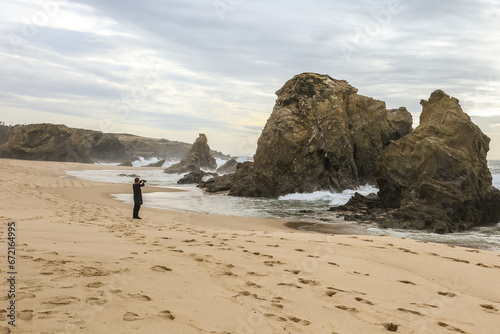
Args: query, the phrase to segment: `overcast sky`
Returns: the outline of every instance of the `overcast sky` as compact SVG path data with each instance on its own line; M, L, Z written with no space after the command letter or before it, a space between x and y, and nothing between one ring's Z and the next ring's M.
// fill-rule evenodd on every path
M1 120L8 124L49 122L110 132L123 132L152 137L193 142L200 132L206 133L211 147L229 154L253 154L261 131L275 104L275 91L296 74L304 72L315 72L346 80L363 94L386 102L389 108L405 106L413 113L415 127L421 110L420 99L427 99L434 90L441 89L460 100L463 108L492 140L488 157L500 160L500 0L455 0L451 1L409 0L367 1L363 0L268 1L258 0L144 0L140 1L78 0L71 1L27 0L8 0L0 4L0 100Z

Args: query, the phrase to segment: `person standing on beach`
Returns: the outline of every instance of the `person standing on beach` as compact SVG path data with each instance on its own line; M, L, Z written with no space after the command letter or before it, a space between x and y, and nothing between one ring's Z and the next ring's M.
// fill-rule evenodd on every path
M136 219L143 219L138 216L140 208L140 207L143 203L142 196L142 192L141 187L143 187L144 186L146 181L145 180L141 180L137 177L135 178L135 182L133 185L134 201L133 218Z

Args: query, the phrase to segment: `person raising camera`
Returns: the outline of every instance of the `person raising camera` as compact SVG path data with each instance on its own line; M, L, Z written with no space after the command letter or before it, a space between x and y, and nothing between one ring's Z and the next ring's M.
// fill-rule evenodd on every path
M146 181L144 180L139 180L141 179L137 177L135 178L135 182L133 185L134 201L133 218L136 219L142 219L139 215L140 206L143 204L141 187L145 186Z

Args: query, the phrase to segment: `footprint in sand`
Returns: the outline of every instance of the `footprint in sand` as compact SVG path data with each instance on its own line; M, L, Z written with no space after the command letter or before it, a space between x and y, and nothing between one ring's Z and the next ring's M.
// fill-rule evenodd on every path
M497 312L498 311L493 305L487 304L481 304L480 306L485 309L485 311L493 313L493 312Z
M411 305L413 305L424 308L429 307L434 308L438 308L438 306L430 304L422 303L421 304L417 303L411 303Z
M340 266L336 263L332 262L328 262L329 265L335 266L339 267Z
M416 284L410 281L404 280L398 280L398 282L405 284L412 285L416 285Z
M369 305L374 305L373 303L369 301L359 297L356 297L355 300L361 303Z
M398 308L398 312L399 311L412 314L420 316L423 316L423 314L419 313L421 312L406 309L404 308Z
M451 260L455 262L465 263L469 264L467 263L471 263L469 261L456 258L448 257L443 257L443 258Z
M297 285L298 284L290 283L278 283L278 286L287 286L294 287L300 289L301 289L303 288Z
M455 293L447 292L440 292L442 291L438 292L439 295L449 297L455 297L456 295Z
M130 297L141 301L151 301L151 298L149 296L138 294L128 294Z
M22 320L27 321L31 320L33 317L33 310L23 310L18 313L18 319Z
M16 295L17 297L17 301L19 301L25 299L31 299L37 297L34 294L25 292L20 292Z
M299 274L301 271L299 270L291 270L285 269L286 272L289 272L295 275Z
M419 254L417 253L405 248L397 248L400 250L406 253L415 254Z
M172 311L166 310L159 312L159 316L164 319L170 320L174 320L175 318L175 316L170 312Z
M150 268L154 271L161 272L173 271L172 270L172 269L166 267L161 265L156 265Z
M358 310L356 308L352 308L342 305L341 305L334 306L337 308L345 311L354 312Z
M105 276L110 274L102 270L92 267L84 267L84 268L80 270L80 274L85 277L86 277Z
M276 264L278 265L282 265L286 264L280 261L264 261L264 265L272 267Z
M99 282L94 282L87 284L87 287L90 288L99 288L103 286L103 283Z
M103 305L108 301L104 300L94 297L90 297L86 299L86 302L93 305Z
M138 314L131 312L126 312L123 317L123 320L126 321L134 321L141 320L144 318L141 318Z
M41 311L43 312L39 312L39 316L36 318L41 319L48 319L52 318L52 315L57 314L57 312L51 311Z
M327 297L332 297L337 294L337 292L332 290L326 290L325 293L325 295L329 296Z
M370 276L370 274L366 273L362 273L355 271L351 272L347 272L350 274L364 276Z
M257 284L250 281L248 281L244 284L246 284L246 286L258 288L260 288L262 287Z
M382 324L387 331L395 332L397 331L399 326L395 324L391 323L386 323Z
M296 323L299 323L305 326L307 326L311 324L311 322L310 321L301 319L293 316L289 316L288 319Z
M466 332L458 328L451 326L450 325L443 322L438 322L438 325L450 331L461 333L463 333L465 334Z
M310 285L318 285L321 284L317 281L312 280L303 278L299 278L298 281L303 284Z
M42 302L42 304L47 304L54 305L58 306L67 305L80 301L78 298L74 297L54 297L45 302Z

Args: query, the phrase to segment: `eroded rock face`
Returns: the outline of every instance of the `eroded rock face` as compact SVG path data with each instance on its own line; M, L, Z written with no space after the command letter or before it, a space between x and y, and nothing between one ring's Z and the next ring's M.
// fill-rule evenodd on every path
M199 134L199 136L194 143L187 157L185 157L182 161L167 168L166 168L164 172L173 174L188 173L198 171L201 169L214 170L218 167L215 159L210 152L210 148L208 144L206 134Z
M236 171L238 163L234 158L233 158L229 160L223 165L217 169L217 173L224 174L229 173L233 173Z
M340 191L367 183L376 183L373 174L375 163L383 149L391 139L397 139L411 131L411 115L405 108L388 111L384 102L357 94L357 90L345 81L333 79L327 75L305 73L296 76L290 80L276 93L278 97L275 107L258 141L258 145L253 164L246 165L236 171L230 195L273 197L295 192L306 193L319 190Z
M471 120L462 110L457 99L449 96L440 90L432 93L428 101L422 100L423 111L420 117L420 124L414 131L403 138L391 143L383 152L376 168L375 174L379 188L379 198L385 207L394 208L385 224L391 227L405 227L423 229L431 229L437 232L452 232L464 230L477 225L498 223L500 219L500 191L492 186L492 178L487 165L486 155L489 149L489 139Z
M218 177L211 178L208 180L199 184L198 187L204 188L205 190L206 191L211 193L230 190L233 184L234 173L230 174L226 174Z

